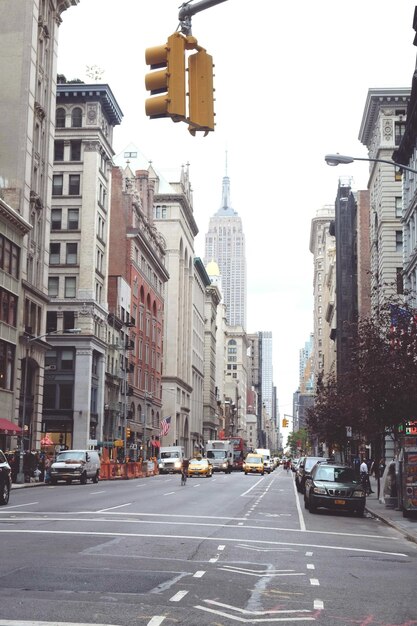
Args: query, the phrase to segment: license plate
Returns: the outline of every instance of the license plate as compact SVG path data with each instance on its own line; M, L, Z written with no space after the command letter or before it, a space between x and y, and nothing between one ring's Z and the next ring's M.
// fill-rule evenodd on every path
M334 501L336 505L343 505L347 503L345 502L347 501L338 499Z

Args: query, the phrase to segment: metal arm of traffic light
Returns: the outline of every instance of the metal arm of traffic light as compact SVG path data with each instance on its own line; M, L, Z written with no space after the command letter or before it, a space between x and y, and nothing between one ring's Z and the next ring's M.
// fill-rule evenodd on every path
M189 0L181 5L178 18L180 22L180 31L185 35L192 35L191 24L191 17L197 13L216 5L226 1L227 0L201 0L192 5L190 0Z

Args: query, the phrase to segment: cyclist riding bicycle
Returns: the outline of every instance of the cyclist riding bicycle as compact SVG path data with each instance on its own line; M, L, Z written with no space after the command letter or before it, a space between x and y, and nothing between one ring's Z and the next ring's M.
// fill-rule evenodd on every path
M188 475L189 460L187 459L183 459L182 463L181 472L181 485L185 485Z

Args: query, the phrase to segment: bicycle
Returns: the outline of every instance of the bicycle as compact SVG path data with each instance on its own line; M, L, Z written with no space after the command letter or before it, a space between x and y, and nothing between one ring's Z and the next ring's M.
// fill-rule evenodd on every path
M187 481L187 477L188 475L187 470L182 470L181 473L181 486L185 486Z

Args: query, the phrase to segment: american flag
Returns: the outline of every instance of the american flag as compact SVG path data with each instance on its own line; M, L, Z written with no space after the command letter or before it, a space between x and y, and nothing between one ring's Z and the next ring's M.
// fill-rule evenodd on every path
M170 428L171 422L171 416L170 416L163 419L160 424L160 436L166 436Z

